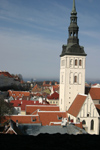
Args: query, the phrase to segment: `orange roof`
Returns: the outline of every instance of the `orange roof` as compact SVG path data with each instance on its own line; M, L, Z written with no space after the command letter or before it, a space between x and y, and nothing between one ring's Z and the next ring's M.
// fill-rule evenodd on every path
M93 100L100 100L100 88L91 88L89 93L90 93L91 96Z
M96 106L95 104L96 108L100 110L100 104L96 104Z
M59 99L59 94L56 92L55 92L46 98L50 99Z
M58 84L56 85L51 86L53 87L53 91L58 91L59 89L59 85Z
M26 108L26 113L27 115L32 114L34 113L32 112L34 112L38 109L41 111L59 111L59 106L45 105L32 105L34 106L30 105L27 105Z
M12 96L14 98L18 97L21 96L19 97L26 96L30 96L30 92L22 91L14 91L8 90L9 94L9 96Z
M8 121L6 120L12 119L15 123L17 119L18 120L18 124L19 123L23 124L21 123L26 124L31 124L40 123L39 118L39 116L37 115L23 115L25 116L19 115L16 115L12 116L5 116L5 120L3 120L3 122ZM36 121L35 122L31 120L35 117L36 119Z
M39 88L37 84L36 84L32 90L32 92L41 92L41 88Z
M8 72L4 72L6 71L2 72L4 71L0 71L0 75L3 75L7 77L13 78L13 76Z
M11 119L15 122L18 120L18 123L21 124L36 124L38 123L44 126L53 124L51 123L57 123L57 121L59 126L60 124L58 123L62 122L62 118L68 118L67 113L68 112L53 111L48 111L50 112L46 111L37 111L38 114L36 115L37 114L31 115L26 115L22 116L22 115L9 116L5 116L5 119L1 122L3 123L8 120Z
M43 126L50 125L50 122L62 122L62 118L68 118L67 113L68 112L61 112L59 111L55 112L57 111L50 112L44 111L46 112L42 111L40 111L38 112L40 120ZM60 120L59 117L62 117Z
M82 106L85 101L87 96L85 95L77 95L77 96L70 107L68 111L68 113L76 117L77 117L78 114Z

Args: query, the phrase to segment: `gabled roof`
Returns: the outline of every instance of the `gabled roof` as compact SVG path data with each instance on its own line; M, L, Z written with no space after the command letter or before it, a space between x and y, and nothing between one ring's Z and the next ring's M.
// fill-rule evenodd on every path
M39 103L39 101L35 101L27 100L29 101L25 100L13 100L9 103L12 103L14 107L21 107L21 110L25 111L26 105L47 105L47 103L43 102L44 103Z
M68 118L67 113L67 112L53 111L48 111L50 112L44 111L40 111L38 112L40 120L43 126L50 125L51 122L62 122L62 118ZM60 116L60 120L59 118Z
M33 87L32 92L41 92L41 88L39 88L37 84Z
M41 124L43 126L50 125L54 125L51 123L58 123L58 125L61 125L62 119L63 118L68 118L67 113L68 112L53 111L37 111L36 110L37 114L31 115L22 115L24 116L20 115L9 116L5 116L5 120L8 121L6 120L12 119L15 123L16 121L20 124Z
M76 117L77 117L78 113L79 115L80 110L83 105L83 104L85 101L87 96L85 95L79 95L81 94L77 95L75 99L70 107L68 111L68 113Z
M4 71L0 71L0 75L3 75L7 77L13 78L13 76L8 72Z
M26 108L26 115L32 114L37 110L39 109L41 111L59 111L59 106L45 105L32 105L34 106L29 105L31 106L27 105Z
M10 119L14 121L14 122L18 121L19 124L40 124L41 123L39 119L39 116L37 115L15 115L11 116L5 116L5 121L6 121ZM33 118L37 119L36 120L34 123ZM2 121L2 123L3 123L3 122Z
M46 98L50 99L59 99L59 94L56 92L55 91L54 93Z
M14 91L8 90L9 94L9 96L12 96L13 98L26 96L30 96L30 92L22 91Z
M15 122L14 121L10 119L9 121L9 125L6 131L5 130L6 135L8 132L8 134L12 134L23 135L19 128L17 127Z
M90 89L90 92L89 92L93 100L100 100L100 88L96 88L94 87Z

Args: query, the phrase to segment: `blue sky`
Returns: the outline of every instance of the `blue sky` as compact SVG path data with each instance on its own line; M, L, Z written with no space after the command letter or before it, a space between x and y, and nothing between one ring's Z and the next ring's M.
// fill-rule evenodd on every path
M5 70L11 73L17 74L21 73L24 78L49 79L59 79L60 71L60 56L62 49L62 44L67 44L68 32L68 27L70 23L70 13L72 9L73 0L0 0L0 59L0 70ZM86 80L90 79L95 80L100 79L100 20L100 0L76 0L76 8L78 15L79 37L80 46L84 46L85 52L87 53L86 62Z

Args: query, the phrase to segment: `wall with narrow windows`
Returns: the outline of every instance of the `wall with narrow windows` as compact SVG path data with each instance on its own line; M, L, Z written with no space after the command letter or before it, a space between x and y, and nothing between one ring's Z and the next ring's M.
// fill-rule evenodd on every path
M69 109L70 106L74 100L78 93L83 93L84 95L85 89L85 56L76 56L70 55L66 55L62 57L61 56L60 67L60 98L59 103L60 109L61 111L65 111Z
M77 123L78 121L82 122L84 129L90 134L97 134L98 136L99 132L99 115L96 108L90 95L89 93L88 95L79 112L77 116L73 116L70 114L68 114L69 118L74 120L72 121L75 123Z

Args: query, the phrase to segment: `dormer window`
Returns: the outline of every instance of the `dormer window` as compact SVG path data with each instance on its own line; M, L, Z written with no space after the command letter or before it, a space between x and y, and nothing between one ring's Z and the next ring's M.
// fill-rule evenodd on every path
M35 122L36 121L36 117L32 117L32 122Z
M62 116L58 116L58 120L62 120Z

